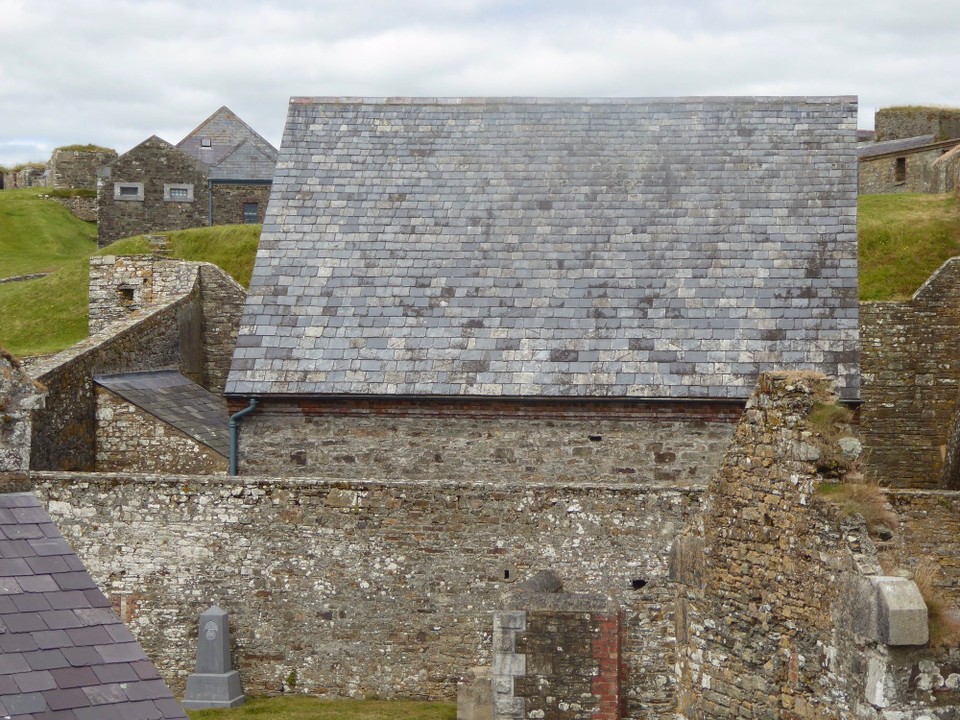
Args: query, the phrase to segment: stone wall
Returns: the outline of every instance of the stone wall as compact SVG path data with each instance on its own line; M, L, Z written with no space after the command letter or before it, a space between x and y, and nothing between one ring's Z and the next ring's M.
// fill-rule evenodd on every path
M859 160L858 192L862 194L883 193L926 193L936 191L942 181L939 171L933 165L945 152L947 148L935 148L928 150L895 154L866 158ZM896 163L901 157L905 163L905 180L899 181L896 175Z
M431 481L198 477L33 473L38 492L62 531L175 690L181 691L194 662L196 617L212 603L229 612L236 647L235 662L248 693L277 693L289 673L296 670L298 691L321 695L454 698L456 679L466 668L491 662L492 612L502 607L502 593L542 568L555 569L570 593L601 593L624 610L624 622L642 630L624 643L623 654L630 679L628 715L639 718L670 718L674 700L673 590L666 578L669 547L675 533L699 511L699 490L677 483L647 483L613 488L595 484L577 486L519 481L505 475L492 482L444 479Z
M202 335L201 314L198 292L194 292L159 308L145 310L111 326L107 331L90 337L67 350L31 368L31 372L48 390L47 408L34 412L30 468L35 469L92 470L95 466L95 419L94 374L176 367L183 374L198 382L202 381L201 342Z
M240 224L244 222L243 211L243 203L258 203L258 223L262 224L270 195L271 183L242 183L232 184L224 182L215 182L212 187L213 199L212 225L235 224Z
M102 247L116 240L134 235L204 226L208 225L209 201L206 166L202 163L158 138L153 137L121 156L102 171L98 180L98 245ZM192 201L171 201L165 198L164 184L183 184L192 186ZM142 184L142 195L140 199L117 199L115 186L119 184Z
M705 484L719 463L741 411L739 404L581 402L491 401L463 399L435 401L374 400L318 404L285 405L267 400L241 421L239 439L240 474L280 473L293 476L329 474L344 478L373 477L435 478L458 477L489 479L511 476L537 481L598 482L632 485L656 481ZM246 405L231 403L231 413Z
M58 148L54 150L47 165L47 186L53 188L83 188L91 190L95 190L97 186L97 169L117 159L117 153L113 150L84 151Z
M8 189L44 186L44 166L40 164L29 164L16 170L11 170L4 173L2 187Z
M0 472L25 471L29 469L31 431L32 432L32 411L43 408L45 396L45 389L33 381L14 358L0 348Z
M953 491L890 490L886 494L899 517L900 527L893 542L884 548L888 554L891 567L906 570L915 570L919 561L928 560L940 571L935 581L938 589L954 608L960 609L960 492Z
M914 109L892 108L882 108L875 113L875 141L882 141L915 137L932 134L938 139L943 139L960 137L960 109L927 107L919 107Z
M960 471L955 463L944 463L958 441L950 436L960 386L960 258L948 260L907 302L863 302L860 307L862 391L861 426L868 472L885 485L904 488L960 487Z
M101 472L119 471L153 473L176 473L206 475L226 472L228 463L226 457L183 432L132 404L107 389L96 386L96 469Z
M852 444L842 440L853 428L810 419L816 408L831 401L832 388L824 379L797 373L762 375L719 473L705 492L702 528L680 537L675 545L674 577L678 580L678 633L681 643L679 716L686 718L736 717L806 719L912 720L956 717L960 709L960 654L951 649L927 646L927 612L917 587L903 576L885 577L871 536L860 515L852 515L817 490L826 478L842 484L859 480Z
M97 202L95 197L59 197L45 196L49 199L59 204L67 209L77 218L86 222L97 222Z
M200 292L202 305L204 346L203 363L204 387L215 394L222 394L231 363L246 294L244 288L231 277L214 265L203 263L199 269Z
M119 321L146 307L167 302L190 293L197 282L200 264L166 259L151 255L115 256L91 256L89 266L89 333L96 334L112 323Z

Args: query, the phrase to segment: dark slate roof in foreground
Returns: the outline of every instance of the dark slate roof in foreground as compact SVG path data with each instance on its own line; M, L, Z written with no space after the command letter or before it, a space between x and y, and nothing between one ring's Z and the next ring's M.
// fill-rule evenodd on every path
M160 370L95 376L95 382L122 397L126 400L225 456L229 455L229 426L226 405L222 399L173 370Z
M759 371L790 367L835 374L843 397L859 396L856 228L856 99L851 97L810 98L552 99L292 99L280 158L226 393L232 395L398 394L580 397L747 398Z
M913 151L934 143L935 139L935 135L925 135L902 139L897 139L879 142L860 146L858 150L858 157L862 159L891 153Z
M188 718L139 645L111 609L109 603L32 492L0 492L0 717L19 719L48 717L60 720L131 720L135 718Z

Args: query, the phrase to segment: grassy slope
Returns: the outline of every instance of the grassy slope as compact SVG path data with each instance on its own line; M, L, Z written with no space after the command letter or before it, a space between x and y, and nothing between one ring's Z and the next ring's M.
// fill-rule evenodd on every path
M41 198L42 188L27 188L0 191L0 278L38 272L55 270L72 260L89 257L96 248L96 225L77 220L70 212L58 204Z
M859 257L860 297L864 300L888 300L909 298L944 261L960 252L960 205L954 195L893 194L889 195L866 195L859 198Z
M52 270L52 275L37 280L0 284L0 345L15 355L32 355L52 353L67 348L87 336L88 259L96 250L96 227L75 218L59 204L40 198L41 189L0 191L0 277ZM237 225L179 231L170 234L171 256L191 260L204 260L220 265L246 287L252 270L260 229L260 225ZM145 239L134 238L115 243L96 254L127 254L150 251Z
M299 696L301 697L251 698L244 705L231 709L201 710L188 711L191 720L241 720L256 718L269 718L273 720L453 720L456 716L455 704L401 701L355 700L327 700Z

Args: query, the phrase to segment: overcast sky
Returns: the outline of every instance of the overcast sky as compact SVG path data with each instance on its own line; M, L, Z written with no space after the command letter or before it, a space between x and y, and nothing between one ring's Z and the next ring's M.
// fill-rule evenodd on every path
M279 145L289 96L626 96L858 94L861 128L872 128L875 109L896 104L960 104L960 87L954 74L960 67L960 3L923 0L405 0L0 0L0 165L47 160L53 147L90 142L124 152L154 133L174 144L222 105L226 105L274 144Z

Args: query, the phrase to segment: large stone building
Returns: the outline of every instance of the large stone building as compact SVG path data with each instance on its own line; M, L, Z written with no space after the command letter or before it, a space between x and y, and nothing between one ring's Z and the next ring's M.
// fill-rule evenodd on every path
M659 479L707 479L760 372L785 366L837 375L843 399L859 398L856 232L855 102L852 98L636 100L456 99L347 100L298 98L291 101L281 160L226 392L236 411L255 398L259 406L243 420L239 460L241 472L433 475L459 473L635 483Z
M160 138L153 136L99 170L98 186L98 245L102 247L121 238L136 234L174 230L206 225L262 222L278 151L227 108L222 107L174 147Z

